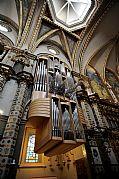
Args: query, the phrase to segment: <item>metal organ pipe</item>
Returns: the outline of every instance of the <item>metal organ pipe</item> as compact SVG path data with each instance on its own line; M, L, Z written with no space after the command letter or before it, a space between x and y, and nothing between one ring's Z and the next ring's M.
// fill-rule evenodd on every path
M64 76L65 74L65 70L64 63L61 63L61 71Z
M80 126L78 117L78 113L76 105L75 108L73 112L73 118L74 126L76 134L76 138L80 138L80 131L81 133Z
M53 136L55 136L59 137L60 135L60 131L59 133L60 129L60 113L57 102L56 103L55 99L52 99L52 132Z
M71 131L70 120L70 116L69 112L66 107L65 107L62 117L62 122L64 133L64 139L67 140L71 139Z
M45 70L45 91L47 91L47 67Z
M41 62L37 63L35 75L35 83L34 87L35 85L35 90L38 91L44 91L44 93L47 89L47 65L46 65L44 60Z
M43 78L42 87L42 91L44 91L45 79L45 65L43 65Z
M52 135L54 135L54 103L52 98Z
M41 63L40 61L39 72L39 92L40 90L40 86L41 86L40 82L41 76Z

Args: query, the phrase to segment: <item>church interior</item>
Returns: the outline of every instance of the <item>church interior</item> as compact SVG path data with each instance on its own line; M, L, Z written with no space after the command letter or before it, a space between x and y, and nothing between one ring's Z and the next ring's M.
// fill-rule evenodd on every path
M119 20L119 0L8 0L0 0L0 179L104 179L108 178L119 179Z

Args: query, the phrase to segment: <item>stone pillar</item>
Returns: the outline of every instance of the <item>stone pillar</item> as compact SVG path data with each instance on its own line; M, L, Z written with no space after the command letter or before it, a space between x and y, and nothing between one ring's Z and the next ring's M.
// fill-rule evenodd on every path
M14 74L14 70L13 72L12 67L9 66L1 63L0 66L0 93L1 93L8 78L13 74Z
M27 115L29 107L29 105L26 106L25 107L25 111L23 112L23 116L21 121L20 122L19 129L19 133L17 138L17 142L15 147L14 158L16 162L16 164L18 167L20 154L22 142L24 131L27 119Z
M0 113L0 141L2 139L2 135L4 131L4 129L6 125L8 118L8 116L2 115Z
M21 80L19 83L17 91L12 104L9 117L4 131L3 138L0 143L0 178L2 179L6 178L5 179L9 178L8 176L10 168L11 168L11 164L13 160L14 151L15 149L15 145L17 140L19 128L19 125L24 111L24 107L28 99L27 97L28 93L29 82L30 76L29 74L21 73L19 77L17 77Z

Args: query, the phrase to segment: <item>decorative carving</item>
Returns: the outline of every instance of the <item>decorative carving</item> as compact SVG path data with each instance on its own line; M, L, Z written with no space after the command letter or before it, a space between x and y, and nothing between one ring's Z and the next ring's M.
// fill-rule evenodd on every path
M2 91L7 79L13 74L14 74L14 73L13 69L9 66L8 65L0 64L0 92L2 92Z
M15 62L18 62L24 64L22 65L30 66L30 61L28 57L25 53L20 53L15 55L14 55L11 60Z
M13 73L14 75L14 73L13 69L9 66L1 63L0 66L0 73L1 75L5 75L7 77L11 76Z
M18 75L18 81L22 82L23 81L28 83L29 84L33 84L33 77L30 73L26 72L22 71L24 72L20 72L16 75Z

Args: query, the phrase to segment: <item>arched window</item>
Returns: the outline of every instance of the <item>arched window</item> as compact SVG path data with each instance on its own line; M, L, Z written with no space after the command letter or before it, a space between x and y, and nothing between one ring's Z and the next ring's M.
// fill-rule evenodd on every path
M30 135L28 141L27 149L26 156L26 162L38 162L38 154L34 153L35 141L35 135Z
M42 166L42 167L46 166L44 164L44 155L42 154L38 154L34 152L35 142L35 129L34 129L30 127L25 127L24 135L22 145L20 157L20 159L19 163L20 167L38 166Z

